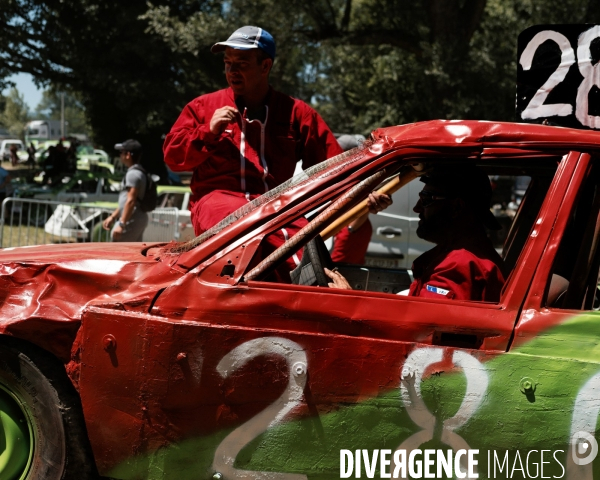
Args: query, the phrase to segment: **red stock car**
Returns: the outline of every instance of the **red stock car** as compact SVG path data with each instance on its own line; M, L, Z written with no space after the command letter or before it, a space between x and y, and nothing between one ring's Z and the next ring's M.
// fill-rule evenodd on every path
M490 452L506 451L511 465L520 452L553 450L555 459L536 461L548 472L575 478L591 478L595 463L579 461L573 445L588 432L594 438L600 405L593 391L598 381L600 333L596 291L600 259L600 133L537 125L467 121L433 121L376 130L363 147L332 158L259 198L191 242L183 244L107 244L47 245L2 250L0 261L0 479L83 479L98 476L121 479L345 479L352 468L374 469L383 479L396 452L421 452L420 447L478 450L480 478L492 478ZM396 296L411 283L410 272L360 266L339 266L356 290L327 289L322 267L331 263L319 240L320 233L388 178L412 179L430 165L472 161L491 175L528 176L530 184L508 231L502 254L510 272L499 304ZM263 238L301 216L309 218L307 227L266 258L261 257ZM305 257L292 283L277 283L271 272L302 247ZM346 464L348 454L362 449L367 456Z

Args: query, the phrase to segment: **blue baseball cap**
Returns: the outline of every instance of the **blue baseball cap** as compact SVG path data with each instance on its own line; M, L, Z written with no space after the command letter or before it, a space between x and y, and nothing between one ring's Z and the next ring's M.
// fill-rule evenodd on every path
M238 29L225 41L214 44L211 48L211 53L218 53L224 51L226 47L245 50L252 49L260 49L266 52L274 61L276 50L275 42L271 34L262 28L253 26L245 26Z

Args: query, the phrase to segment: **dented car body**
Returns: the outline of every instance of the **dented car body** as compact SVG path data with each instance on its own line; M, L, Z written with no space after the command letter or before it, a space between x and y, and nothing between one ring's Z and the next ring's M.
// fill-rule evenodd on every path
M341 478L346 468L339 451L388 451L426 449L478 449L478 478L509 478L506 468L499 475L491 451L514 467L516 457L543 464L544 474L573 479L599 477L597 462L578 462L575 446L582 434L596 435L600 398L600 321L596 291L600 259L600 133L535 125L466 121L433 121L376 130L364 147L329 160L260 198L188 244L98 244L39 246L0 251L0 415L23 425L17 434L0 426L18 454L0 467L20 478L84 478L79 465L92 465L88 474L120 479L272 478L297 480ZM351 291L274 280L273 271L386 178L413 174L437 163L473 162L490 174L530 176L531 181L508 234L502 254L510 270L499 304L399 296L391 293L400 273L349 265L344 272L356 289ZM41 374L29 383L49 384L59 402L80 414L68 419L58 412L57 431L47 432L42 419L53 406L40 406L24 376ZM306 216L310 223L278 251L265 250L265 237L301 216ZM46 446L44 436L52 436L60 448ZM40 358L61 367L45 371ZM51 457L56 467L44 470ZM378 476L387 467L377 462Z

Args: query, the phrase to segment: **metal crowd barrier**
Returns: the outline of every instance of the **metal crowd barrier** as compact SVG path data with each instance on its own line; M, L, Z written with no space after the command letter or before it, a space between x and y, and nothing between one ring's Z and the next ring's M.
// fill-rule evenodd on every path
M102 222L114 209L101 207L91 204L7 197L3 201L0 216L0 244L1 248L36 245L50 243L65 243L99 241L110 241L109 232L102 229Z
M20 246L26 246L55 243L94 242L110 242L110 232L102 228L102 221L112 213L114 208L97 206L93 204L16 198L8 197L2 203L2 211L0 215L0 247L4 248ZM167 242L182 239L182 231L189 237L189 218L181 218L177 208L161 208L149 213L148 225L143 235L142 241L153 242Z
M148 224L142 236L142 241L149 242L169 242L173 240L178 241L182 240L182 232L185 228L185 224L180 223L185 220L180 217L180 211L176 208L167 207L169 208L158 208L153 211L149 212L149 217Z

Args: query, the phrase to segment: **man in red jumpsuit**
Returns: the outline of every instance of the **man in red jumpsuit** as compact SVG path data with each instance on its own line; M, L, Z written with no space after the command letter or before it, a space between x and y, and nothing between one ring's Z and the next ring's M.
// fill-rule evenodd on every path
M410 287L409 295L423 297L498 302L505 279L504 264L485 232L485 227L498 230L500 226L489 209L492 191L488 177L481 171L473 167L439 168L421 180L426 183L413 210L419 214L418 236L437 245L420 256L413 263L414 280ZM338 288L351 288L339 272L326 271L332 280L330 286Z
M343 152L333 134L319 115L305 103L274 90L269 84L269 75L275 56L275 42L269 33L259 27L245 26L235 31L227 41L216 43L211 49L212 53L224 52L225 73L229 88L195 98L184 109L165 140L164 149L165 162L174 171L193 171L192 181L191 218L197 235L205 231L248 202L292 177L298 160L302 160L304 169ZM295 233L295 227L279 233L282 241Z

